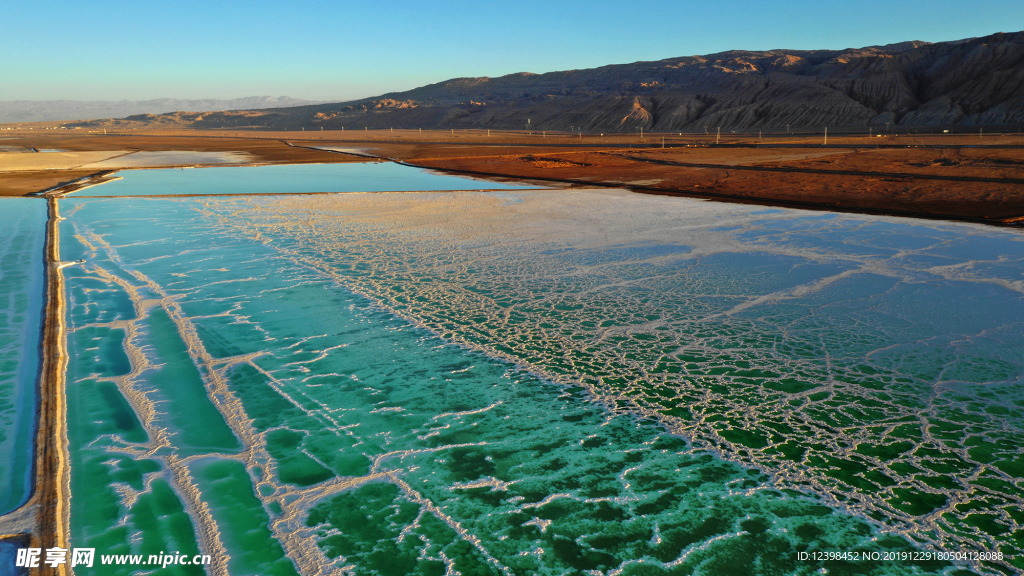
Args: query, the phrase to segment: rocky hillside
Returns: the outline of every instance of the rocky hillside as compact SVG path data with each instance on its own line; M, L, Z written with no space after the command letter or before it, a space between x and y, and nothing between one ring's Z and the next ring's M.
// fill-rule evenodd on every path
M739 51L542 74L521 73L495 78L459 78L399 93L350 102L261 111L258 119L230 113L154 118L152 122L184 122L197 127L226 127L250 122L270 127L318 129L405 128L470 128L601 131L701 131L707 129L776 130L884 126L1024 125L1024 31L943 43L910 42L848 50L776 50L760 52Z

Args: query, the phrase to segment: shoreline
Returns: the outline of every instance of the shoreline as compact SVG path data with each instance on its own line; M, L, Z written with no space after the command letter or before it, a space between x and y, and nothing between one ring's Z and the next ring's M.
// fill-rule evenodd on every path
M392 160L399 164L411 167L447 173L520 180L532 180L546 182L569 184L575 187L590 188L626 189L636 193L710 200L728 203L759 205L763 206L854 214L860 214L930 220L941 220L982 224L1003 227L1019 227L1024 225L1024 215L1015 216L999 219L991 219L950 214L917 212L883 208L871 208L849 207L821 202L802 201L717 193L709 191L696 191L660 188L656 187L624 183L599 182L573 178L555 178L536 176L517 176L513 174L446 168L403 161Z
M80 178L66 184L53 187L34 194L31 196L47 198L64 196L73 192L102 184L108 182L120 179L120 177L111 176L118 170L106 170L91 175Z
M1024 213L1000 218L990 218L939 212L934 213L879 207L842 206L835 203L759 197L750 195L721 193L708 190L675 189L622 182L606 182L575 178L563 178L463 169L425 164L385 156L319 149L307 148L342 155L359 157L371 162L390 162L407 167L466 177L482 182L513 181L570 185L563 190L586 188L624 189L641 194L682 197L732 203L841 213L896 217L934 221L961 222L1013 228L1024 227ZM69 183L31 194L30 197L65 197L74 192L120 179L113 174L126 170L142 170L198 168L238 168L295 165L290 163L247 163L243 164L186 166L145 166L107 170L77 179ZM298 193L254 193L220 194L214 196L267 196L285 194L313 194L358 193L347 192L319 191ZM710 168L747 171L763 171L756 167L716 165L679 165L683 168ZM207 196L207 194L177 194L173 195L142 195L148 197L186 197ZM1001 180L989 179L994 183L1015 185L1019 181L1007 179ZM657 164L669 164L673 163L640 158L629 159ZM776 168L764 171L799 172L794 169ZM924 180L939 180L940 178L927 175L914 176ZM458 192L488 190L466 188L449 192ZM876 175L889 176L884 173L864 173L866 177ZM602 153L626 152L626 150L603 150ZM832 171L843 177L850 174ZM97 196L104 198L116 198L121 196ZM308 147L287 144L297 148Z
M119 134L11 135L22 147L55 147L74 152L95 150L243 152L252 156L248 162L210 165L197 164L132 166L123 169L151 169L363 162L388 160L411 167L484 180L559 184L563 187L625 188L638 193L690 197L724 202L919 219L959 221L1005 227L1024 226L1024 146L1015 139L993 144L960 135L889 136L880 142L865 137L839 136L827 145L806 135L760 139L752 136L731 135L718 144L715 136L665 134L636 139L624 134L582 137L505 132L443 131L379 130L372 132L267 132L247 134L206 131L183 131ZM113 171L47 169L31 173L0 172L0 195L46 195L66 193L102 182ZM342 144L347 150L329 149Z

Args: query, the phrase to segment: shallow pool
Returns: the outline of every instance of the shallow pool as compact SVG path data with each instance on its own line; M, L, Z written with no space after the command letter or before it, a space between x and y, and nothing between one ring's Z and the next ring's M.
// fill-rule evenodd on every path
M532 188L528 186L485 181L442 174L389 162L312 164L171 169L127 170L116 173L121 179L75 192L73 196L151 196L174 195L271 194L291 193L465 190Z
M821 569L873 574L953 573L945 562L856 563L800 561L795 551L954 549L1015 551L1021 471L1024 244L1019 233L976 226L756 208L610 191L504 191L493 192L153 199L63 198L62 258L86 262L66 269L69 306L69 438L72 448L72 494L72 525L74 542L120 553L211 552L229 573L294 574L329 565L359 573L631 574L726 573L736 566L754 566L757 574L809 574Z
M36 383L39 366L45 284L44 247L47 210L45 202L34 199L2 199L3 222L0 226L0 488L0 514L8 512L22 504L30 494L35 415Z

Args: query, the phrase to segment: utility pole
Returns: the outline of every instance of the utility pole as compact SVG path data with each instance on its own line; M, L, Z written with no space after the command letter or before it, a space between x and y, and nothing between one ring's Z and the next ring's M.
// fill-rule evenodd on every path
M827 127L825 127L824 134L824 140L823 145L827 145Z
M640 130L640 138L643 139L643 128L641 125Z
M663 134L661 149L665 147L665 138Z
M716 144L717 146L720 142L720 127L717 128L716 137Z

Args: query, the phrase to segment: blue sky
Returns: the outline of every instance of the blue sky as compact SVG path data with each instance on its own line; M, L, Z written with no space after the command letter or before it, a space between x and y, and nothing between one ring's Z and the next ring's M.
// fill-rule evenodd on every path
M1024 30L1024 10L1019 0L841 1L776 0L756 2L691 0L637 2L529 0L428 3L401 0L337 2L311 0L122 2L100 0L93 2L8 2L4 9L0 40L0 100L200 98L229 98L269 94L321 100L345 100L397 91L460 76L497 76L520 71L543 72L717 52L730 49L815 48L840 49L909 40L938 41Z

